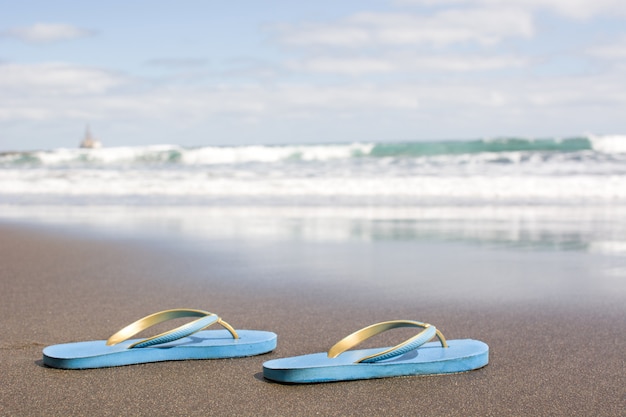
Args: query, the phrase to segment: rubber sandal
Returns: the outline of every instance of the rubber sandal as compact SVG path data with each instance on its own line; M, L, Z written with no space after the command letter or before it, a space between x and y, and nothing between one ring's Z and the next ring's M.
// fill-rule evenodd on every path
M158 312L140 319L118 331L106 341L102 340L62 344L49 346L43 349L43 361L45 365L56 368L69 369L82 369L107 367L154 362L176 360L207 359L229 358L251 356L270 352L276 347L277 335L271 332L252 330L236 330L215 314L206 311L189 309L175 309ZM144 339L130 339L131 337L152 326L165 321L184 317L200 317L175 329ZM225 330L203 330L216 323L222 326Z
M418 375L431 375L463 372L480 368L488 364L488 346L480 341L468 339L446 341L443 335L432 325L414 321L398 320L379 323L364 328L346 337L333 346L327 353L319 353L272 360L263 363L263 376L270 380L285 383L313 383L377 378ZM393 347L356 350L349 350L365 340L384 331L401 327L416 327L424 329L415 336ZM426 343L435 337L439 341Z

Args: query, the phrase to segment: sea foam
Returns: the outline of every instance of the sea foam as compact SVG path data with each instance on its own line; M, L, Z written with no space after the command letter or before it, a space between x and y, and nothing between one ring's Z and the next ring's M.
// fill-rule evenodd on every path
M21 204L53 204L196 205L233 205L246 204L318 206L322 205L357 206L463 204L626 204L626 136L589 136L577 138L530 139L502 138L459 141L289 145L219 146L189 147L165 145L92 149L58 149L49 151L4 153L0 155L0 203Z

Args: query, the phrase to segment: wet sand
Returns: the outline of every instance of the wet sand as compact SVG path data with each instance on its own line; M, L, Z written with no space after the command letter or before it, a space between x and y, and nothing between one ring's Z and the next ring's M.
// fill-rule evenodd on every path
M279 269L280 256L248 266L234 258L230 268L223 268L225 253L198 253L140 242L65 234L59 229L0 224L0 334L0 415L24 416L51 415L234 415L307 416L311 415L554 416L620 416L626 407L626 335L626 309L623 297L603 297L594 292L563 291L563 296L525 302L495 303L473 298L464 302L436 293L376 296L376 289L337 282L295 284L285 278L298 264ZM274 384L261 378L262 362L273 358L324 351L343 336L370 323L397 318L423 320L435 324L449 338L475 338L490 345L490 364L483 369L463 374L427 377L410 377L299 386ZM200 308L217 312L236 328L272 330L279 335L277 350L267 355L242 359L159 363L93 370L69 371L46 368L40 360L43 347L64 342L103 339L131 321L155 311L178 307ZM583 271L565 266L565 273L574 277ZM527 260L540 273L542 262L533 263L532 253ZM255 281L256 274L267 274L264 280ZM313 276L323 270L301 271Z

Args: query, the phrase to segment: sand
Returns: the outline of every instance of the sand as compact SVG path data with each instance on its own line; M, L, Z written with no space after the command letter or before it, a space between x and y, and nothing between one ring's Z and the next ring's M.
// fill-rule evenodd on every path
M375 291L338 282L331 285L285 283L280 274L255 283L255 273L280 270L270 261L249 266L236 262L229 268L221 268L217 253L200 254L146 243L85 235L67 235L64 230L0 223L0 379L0 415L22 416L117 415L176 415L365 416L374 415L475 416L626 416L626 336L626 308L621 297L604 298L591 291L587 297L575 291L564 291L563 297L532 302L492 303L480 299L463 302L439 294L376 299ZM367 324L397 318L431 321L450 338L475 338L490 345L490 364L483 369L463 374L427 377L409 377L309 385L280 385L262 379L262 361L281 357L323 351L343 336ZM129 322L155 311L177 307L201 308L217 312L237 328L272 330L279 335L278 348L270 354L242 359L159 363L80 371L59 370L43 367L41 350L51 344L105 338ZM566 273L575 276L583 272L571 267Z

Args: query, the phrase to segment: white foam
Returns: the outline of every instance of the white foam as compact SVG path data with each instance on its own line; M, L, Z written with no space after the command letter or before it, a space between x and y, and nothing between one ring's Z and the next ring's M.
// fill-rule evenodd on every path
M160 153L176 150L178 147L174 145L153 145L141 147L112 147L92 149L59 148L52 151L42 151L33 153L33 156L37 158L44 166L56 166L81 163L85 164L89 163L106 165L117 164L126 164L131 163L143 157L156 156Z
M626 135L605 135L601 136L589 135L589 138L593 149L598 152L607 153L626 153Z
M606 254L621 255L626 255L626 242L622 241L598 241L593 243L593 245L591 245L589 251Z
M335 199L337 205L346 203L380 205L388 202L426 204L450 201L507 203L514 202L534 203L559 202L563 204L626 202L626 136L599 136L592 139L594 147L613 154L586 149L579 152L484 152L476 154L449 154L419 157L353 157L371 154L374 144L254 146L185 148L173 145L92 149L61 149L33 154L43 163L31 164L10 163L15 154L4 156L0 177L0 199L30 203L35 201L46 202L46 198L60 201L65 196L77 197L79 204L91 204L91 197L118 198L126 204L142 204L147 200L162 197L178 198L182 204L229 199L264 201L273 204L278 200L299 199L303 204L318 205Z
M320 161L353 160L355 156L369 156L377 144L371 143L288 145L276 146L261 145L239 146L209 146L194 148L187 148L175 145L158 145L131 147L108 147L97 149L74 149L62 148L50 151L33 152L29 156L39 159L39 165L48 166L83 166L98 167L116 165L139 165L176 162L185 166L226 165L254 163L279 164L286 161ZM457 153L415 157L410 154L366 159L374 159L388 163L412 161L423 166L432 165L447 172L470 166L483 166L499 162L521 166L530 166L534 169L559 169L559 165L553 163L566 161L572 154L568 152L550 154L552 164L541 163L546 154L539 152L522 152L511 150L501 152ZM589 140L595 152L581 152L578 156L592 163L596 162L597 154L620 154L619 159L623 161L626 150L626 136L622 135L594 136L590 135ZM0 155L0 163L7 164L28 160L23 153Z
M205 147L193 149L181 150L182 162L186 164L196 165L209 164L229 164L251 162L276 162L291 159L298 159L307 161L316 160L350 159L355 153L360 152L367 155L375 145L354 143L343 145L317 145L285 146L260 146L218 147Z
M175 160L187 166L202 165L210 165L239 164L251 162L274 163L289 160L318 161L325 161L343 159L350 159L357 155L368 155L375 145L363 143L351 143L353 144L321 145L295 145L273 146L260 145L252 146L210 146L195 148L186 148L175 145L157 145L130 147L110 147L91 149L60 148L49 151L39 151L28 154L44 166L64 166L71 165L94 166L123 165L148 163L171 162L171 158L176 156ZM0 162L7 164L19 161L23 158L24 154L14 153L0 156Z
M254 171L246 175L243 171L237 175L213 176L203 170L138 170L90 169L50 170L42 168L28 170L8 169L0 170L0 194L24 197L30 195L41 199L47 196L141 196L145 197L166 196L212 198L292 198L309 199L315 204L315 199L354 198L374 204L388 200L393 201L410 200L417 201L427 200L521 201L531 202L558 201L573 203L577 201L626 201L626 174L606 176L592 175L558 176L524 175L497 176L483 175L462 176L458 175L436 176L405 175L355 176L325 176L255 175Z

